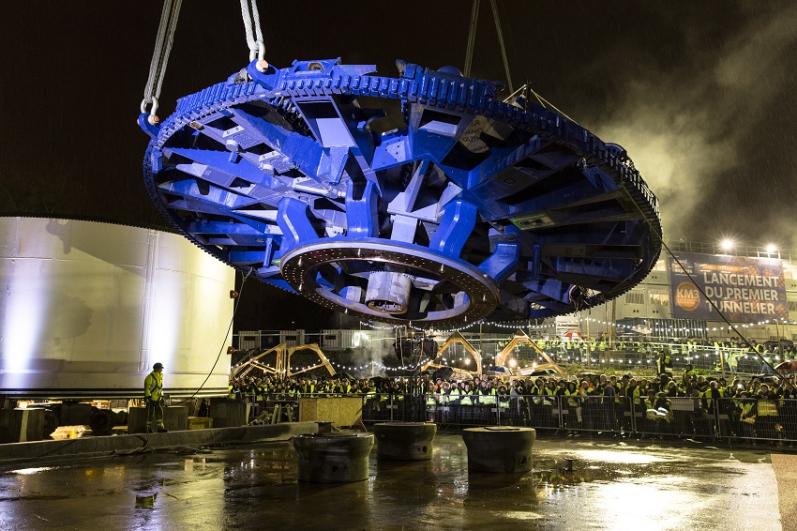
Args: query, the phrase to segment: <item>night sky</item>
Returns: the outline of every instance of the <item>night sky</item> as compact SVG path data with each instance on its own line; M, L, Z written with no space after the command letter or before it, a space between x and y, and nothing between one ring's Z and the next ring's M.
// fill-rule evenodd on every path
M604 139L624 145L661 202L666 238L711 241L730 235L751 244L773 243L797 249L797 168L794 161L797 150L797 3L790 1L499 1L515 86L527 81L556 106ZM162 3L154 0L130 2L86 1L47 1L4 2L0 26L0 50L3 73L0 93L0 214L76 217L163 228L165 224L150 203L142 185L141 160L148 139L134 124L146 80ZM464 64L470 1L418 1L277 2L259 1L269 62L282 67L295 58L314 59L341 56L346 63L376 64L381 72L392 76L396 57L432 67ZM222 80L248 62L238 0L185 0L161 97L163 117L170 112L176 98ZM237 325L239 329L338 326L338 318L327 311L253 282L247 286ZM487 1L482 6L473 71L475 77L503 80L503 68Z

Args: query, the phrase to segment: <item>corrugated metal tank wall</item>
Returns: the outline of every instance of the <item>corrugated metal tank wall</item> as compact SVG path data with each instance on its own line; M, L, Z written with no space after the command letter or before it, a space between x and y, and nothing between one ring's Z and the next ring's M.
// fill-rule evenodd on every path
M213 365L233 314L233 304L228 291L234 288L234 271L176 234L119 225L74 220L0 217L0 394L12 390L66 390L70 389L139 390L152 365L160 360L165 366L165 386L172 390L192 390L199 386ZM206 388L226 389L229 359L225 350Z

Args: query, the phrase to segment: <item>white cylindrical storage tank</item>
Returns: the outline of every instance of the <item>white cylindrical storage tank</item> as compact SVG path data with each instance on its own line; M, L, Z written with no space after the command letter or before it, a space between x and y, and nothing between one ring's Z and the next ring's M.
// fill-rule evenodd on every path
M76 220L9 217L0 220L0 394L35 396L108 396L142 393L144 378L156 361L164 364L166 394L192 394L203 382L222 348L221 356L202 394L226 391L230 362L224 339L233 315L233 302L228 293L234 288L234 270L209 255L180 235L150 229Z

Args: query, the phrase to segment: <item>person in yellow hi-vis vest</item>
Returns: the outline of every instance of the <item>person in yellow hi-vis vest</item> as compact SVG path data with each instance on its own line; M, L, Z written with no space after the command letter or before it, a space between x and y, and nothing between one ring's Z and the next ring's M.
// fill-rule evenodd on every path
M163 365L159 362L154 364L152 372L145 378L144 386L147 416L146 429L148 433L153 431L166 432L163 420Z

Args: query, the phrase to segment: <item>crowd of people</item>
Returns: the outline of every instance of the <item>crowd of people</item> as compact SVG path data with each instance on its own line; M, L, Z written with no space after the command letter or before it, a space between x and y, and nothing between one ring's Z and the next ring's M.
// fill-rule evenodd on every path
M668 352L677 367L683 368L687 363L692 363L701 368L734 373L771 373L773 367L797 360L797 349L791 340L758 342L752 339L749 346L739 338L721 339L678 339L642 338L620 339L610 342L604 338L577 338L536 338L534 343L558 363L576 363L588 366L598 365L627 367L653 360L657 353Z
M686 355L709 351L738 351L746 353L756 353L770 357L774 360L776 356L782 359L797 359L797 347L792 340L772 341L761 341L751 340L749 345L738 337L724 338L663 338L639 336L631 337L622 337L611 340L603 334L597 337L581 337L577 335L570 337L553 337L546 336L535 338L535 343L543 350L562 353L615 351L620 352L652 353L665 350L674 355Z
M307 395L361 395L364 401L363 420L429 420L444 424L486 424L523 425L561 430L573 434L588 432L621 436L636 434L670 435L688 437L736 437L797 440L797 388L793 377L784 379L774 376L763 376L744 379L697 375L690 364L676 376L660 357L658 376L583 374L576 376L541 376L537 377L487 376L437 378L427 373L404 377L353 378L349 376L280 378L276 376L249 377L233 380L229 388L229 397L248 401L260 407L267 407L269 400L294 400Z

